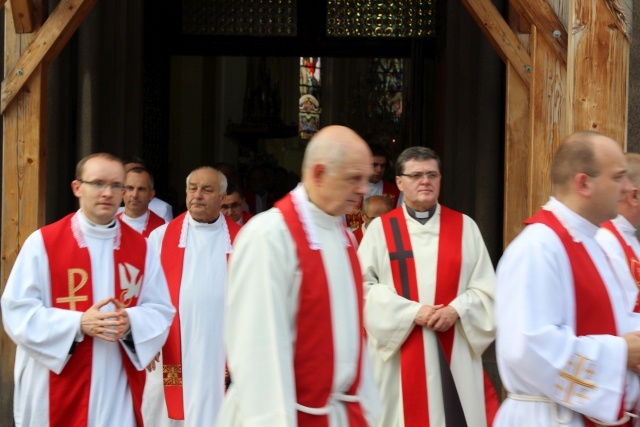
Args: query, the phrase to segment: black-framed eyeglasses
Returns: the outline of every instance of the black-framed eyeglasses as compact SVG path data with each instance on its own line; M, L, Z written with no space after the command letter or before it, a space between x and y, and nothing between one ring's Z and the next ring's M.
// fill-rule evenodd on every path
M418 173L404 174L400 174L400 176L403 176L414 182L418 182L420 181L425 177L430 181L434 181L440 178L441 176L439 173L435 172L416 172Z
M125 186L121 183L111 183L99 180L93 181L77 180L82 184L86 184L95 189L101 191L105 190L108 187L115 191L125 191Z

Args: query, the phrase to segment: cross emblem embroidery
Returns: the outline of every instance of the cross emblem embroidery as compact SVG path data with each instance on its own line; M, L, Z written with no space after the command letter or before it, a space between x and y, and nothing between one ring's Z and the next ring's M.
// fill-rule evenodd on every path
M163 365L163 384L166 386L182 386L182 378L181 365Z
M574 362L573 360L568 363L568 368L573 368L572 372L563 371L558 375L568 382L563 386L556 384L556 388L561 392L564 392L563 403L572 404L572 397L575 396L581 399L588 399L588 396L583 392L578 391L581 390L587 391L587 390L596 388L596 383L583 378L585 376L590 376L595 373L593 369L585 365L589 362L589 359L581 355L576 355L578 359Z
M68 287L69 295L66 297L62 297L56 298L56 303L69 303L69 310L76 311L76 302L83 302L89 300L87 295L76 296L76 292L77 292L87 283L88 279L88 274L85 270L78 268L73 268L68 270ZM80 276L80 282L76 287L74 278L76 274Z

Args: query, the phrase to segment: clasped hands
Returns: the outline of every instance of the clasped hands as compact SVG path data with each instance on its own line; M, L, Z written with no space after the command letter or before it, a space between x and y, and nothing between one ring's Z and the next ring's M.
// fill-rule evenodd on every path
M420 308L414 320L414 324L424 327L430 328L437 332L444 332L451 328L455 323L459 317L457 311L449 305L440 304L432 306L424 305Z
M130 320L125 309L125 305L119 300L115 298L107 298L95 304L82 314L81 321L81 329L84 334L89 336L111 342L115 342L123 337L130 330ZM100 309L110 303L115 304L115 311L107 312L100 311Z

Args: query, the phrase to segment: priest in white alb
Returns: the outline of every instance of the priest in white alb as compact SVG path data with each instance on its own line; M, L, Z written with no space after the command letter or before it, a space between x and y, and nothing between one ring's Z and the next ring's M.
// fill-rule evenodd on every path
M194 170L188 176L186 182L186 205L188 210L165 225L158 228L150 235L149 240L159 251L161 261L167 280L172 301L178 310L157 367L149 373L143 409L145 424L153 427L174 426L197 427L214 425L225 391L225 354L223 344L223 327L227 257L231 253L233 239L241 227L221 213L221 205L226 193L227 183L225 176L218 170L205 166Z
M67 426L142 426L141 404L145 378L144 368L150 363L165 341L175 311L170 300L166 282L156 252L138 232L114 218L123 194L124 168L121 160L109 154L99 153L84 158L77 165L76 178L71 185L74 194L79 200L80 210L31 234L24 243L10 274L1 302L3 324L8 335L17 345L15 364L14 418L16 426L58 427Z
M564 427L631 426L639 398L640 337L638 315L632 312L636 297L633 280L622 260L607 257L595 238L601 223L616 217L618 204L631 188L626 175L626 161L618 142L594 131L581 131L568 136L557 149L551 167L552 197L534 216L525 221L526 227L507 248L498 265L496 299L497 334L496 351L500 375L507 394L496 418L495 427L531 427L560 425Z
M379 402L366 351L362 320L362 278L354 246L355 241L342 222L342 215L353 211L366 191L371 169L371 154L365 142L353 130L340 126L327 126L313 137L306 148L302 168L302 183L267 212L256 215L240 231L230 259L225 329L225 339L232 382L222 407L217 426L297 426L362 427L373 424L379 413Z
M637 294L640 286L640 242L637 236L637 230L640 225L640 154L634 153L626 153L627 167L627 175L632 187L618 203L618 216L602 224L596 235L596 239L609 258L616 258L622 261L615 264L628 268L634 280L628 283L630 295ZM633 312L640 313L640 298L630 298L633 302Z
M124 207L124 211L118 213L117 215L121 220L147 238L153 230L166 223L165 219L158 215L149 208L149 204L155 195L153 178L147 169L140 167L128 169L125 176L125 191L123 197Z
M440 205L438 201L441 179L440 159L434 151L425 147L410 147L400 154L396 167L396 183L404 195L404 204L372 221L358 249L366 286L365 323L375 376L385 409L379 427L420 426L489 426L498 405L495 390L483 371L482 354L494 339L493 295L495 288L495 273L481 235L474 221L467 216Z

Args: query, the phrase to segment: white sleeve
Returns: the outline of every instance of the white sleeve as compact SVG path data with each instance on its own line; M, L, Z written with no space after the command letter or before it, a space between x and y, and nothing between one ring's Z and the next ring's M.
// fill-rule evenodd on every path
M76 337L82 337L80 330L80 321L82 312L53 308L51 302L50 276L48 260L41 233L39 229L27 238L15 262L8 279L7 284L1 299L2 317L4 327L9 337L31 357L55 373L60 373L68 360L69 352Z

